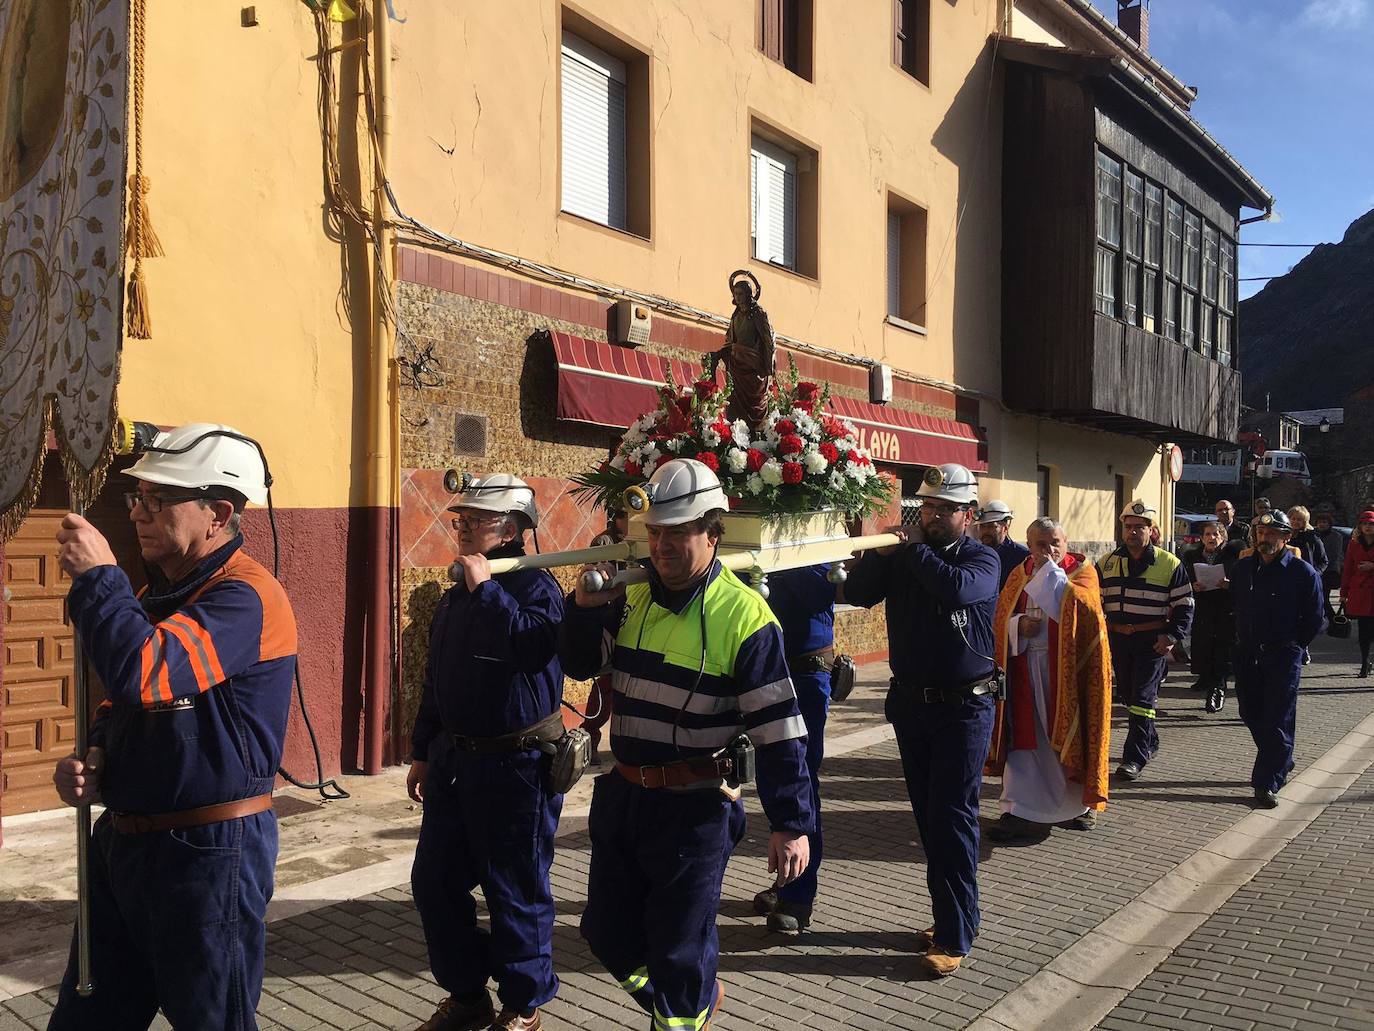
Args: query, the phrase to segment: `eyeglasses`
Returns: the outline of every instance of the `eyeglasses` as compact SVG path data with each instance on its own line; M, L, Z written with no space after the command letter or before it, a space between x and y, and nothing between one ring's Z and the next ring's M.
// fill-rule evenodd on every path
M208 500L201 494L168 494L146 493L134 491L124 493L123 498L129 512L133 512L137 505L142 504L146 512L150 514L156 514L162 511L165 506L174 505L197 500Z
M461 513L451 520L451 524L454 530L476 529L491 525L506 518L505 513L480 514Z

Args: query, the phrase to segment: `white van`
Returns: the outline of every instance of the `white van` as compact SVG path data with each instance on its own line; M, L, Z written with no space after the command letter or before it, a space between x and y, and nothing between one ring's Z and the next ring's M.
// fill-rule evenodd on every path
M1281 477L1297 478L1301 483L1310 485L1311 481L1310 471L1305 456L1300 452L1288 450L1268 450L1256 463L1255 475L1257 479L1273 479Z

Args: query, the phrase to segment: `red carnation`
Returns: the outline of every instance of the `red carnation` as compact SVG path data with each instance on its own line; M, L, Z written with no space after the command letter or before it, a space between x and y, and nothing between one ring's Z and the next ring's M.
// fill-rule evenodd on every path
M813 400L819 395L819 388L817 383L804 381L798 383L796 387L796 395L798 399Z
M783 455L794 454L801 452L804 445L800 437L794 434L789 434L781 437L778 444L778 452Z
M758 472L767 460L767 455L761 450L755 448L751 448L747 450L746 463L748 471L753 472Z
M723 438L730 438L732 435L732 428L730 423L723 418L712 424L711 428Z
M641 466L636 462L632 460L626 460L624 470L628 476L635 477L641 475Z
M699 453L695 456L696 460L707 466L714 472L718 472L720 467L719 458L714 452L704 451Z
M797 430L795 423L789 419L779 419L775 425L775 432L781 436L791 434L795 434Z
M837 446L830 442L825 442L819 445L819 451L828 463L832 464L837 462L839 458L839 454Z
M693 384L693 388L697 397L703 400L709 399L719 392L719 386L713 379L703 379L697 381Z
M782 479L785 484L796 484L801 482L803 478L803 468L799 463L793 462L784 462L782 465Z

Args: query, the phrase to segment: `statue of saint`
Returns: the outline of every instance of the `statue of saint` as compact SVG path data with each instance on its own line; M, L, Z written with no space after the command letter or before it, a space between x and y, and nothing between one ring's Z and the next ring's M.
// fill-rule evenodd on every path
M761 288L756 278L746 270L737 270L728 278L735 308L725 335L725 345L716 353L716 360L725 360L733 382L733 389L726 415L731 419L743 419L752 430L757 430L764 422L770 383L775 371L775 339L767 313L758 303Z

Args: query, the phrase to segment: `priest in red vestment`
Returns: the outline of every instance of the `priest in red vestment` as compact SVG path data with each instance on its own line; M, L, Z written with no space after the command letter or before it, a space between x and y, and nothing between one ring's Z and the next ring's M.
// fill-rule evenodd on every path
M990 839L1003 841L1046 833L1052 824L1088 831L1107 802L1111 696L1110 653L1096 570L1083 556L1069 553L1064 528L1054 520L1042 518L1030 523L1027 541L1032 556L1013 569L999 597L994 625L996 661L1008 672L1008 697L998 707L986 773L1003 776L1000 819L988 831Z

